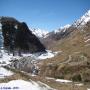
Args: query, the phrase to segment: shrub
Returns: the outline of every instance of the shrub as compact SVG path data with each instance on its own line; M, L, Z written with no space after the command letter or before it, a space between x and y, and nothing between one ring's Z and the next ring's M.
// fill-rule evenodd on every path
M75 74L77 75L72 76L72 80L75 81L82 81L81 75L79 74Z

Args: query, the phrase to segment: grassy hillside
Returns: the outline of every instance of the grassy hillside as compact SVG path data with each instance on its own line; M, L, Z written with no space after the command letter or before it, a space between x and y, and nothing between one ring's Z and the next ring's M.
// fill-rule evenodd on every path
M51 44L47 44L51 46L48 48L54 51L61 51L63 52L59 54L55 57L51 59L48 59L44 61L42 61L41 70L40 75L48 76L56 78L60 78L69 79L75 81L86 82L84 83L89 82L90 82L90 23L86 23L88 24L84 27L83 28L79 28L70 33L69 35L59 40L58 40L54 43L50 45Z

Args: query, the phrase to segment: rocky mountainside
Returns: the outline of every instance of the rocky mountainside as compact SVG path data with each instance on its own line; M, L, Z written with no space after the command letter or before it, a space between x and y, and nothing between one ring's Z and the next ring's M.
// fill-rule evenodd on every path
M45 51L45 47L44 46L39 40L31 31L31 29L30 31L26 23L24 22L20 22L15 19L11 17L2 17L0 18L1 28L3 30L1 30L3 38L3 43L4 45L2 46L10 52L15 52L15 50L20 52L32 52L30 53L37 52L43 52Z
M89 55L90 51L90 10L78 20L75 22L69 27L65 29L59 30L61 32L54 33L56 32L53 32L49 33L48 37L44 39L43 39L42 43L43 42L47 48L52 50L55 51L62 51L62 53L51 59L46 59L48 60L41 62L43 63L41 67L41 76L42 74L50 77L59 78L69 79L77 81L88 82L90 82L90 53Z
M69 37L71 33L77 30L83 31L87 25L88 22L89 24L90 18L90 10L89 10L84 14L86 15L84 15L79 19L72 24L70 26L69 24L65 25L65 26L53 31L48 33L44 39L41 39L42 43L44 43L45 46L46 44L46 47L49 47L49 45L51 46L52 46L52 42L54 44L55 43L59 40L61 40L63 38L67 38L68 35ZM47 45L47 42L49 44L48 46Z

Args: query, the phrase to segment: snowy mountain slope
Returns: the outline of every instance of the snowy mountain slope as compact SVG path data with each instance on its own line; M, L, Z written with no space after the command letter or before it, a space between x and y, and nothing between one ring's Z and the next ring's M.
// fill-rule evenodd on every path
M62 31L65 32L66 30L67 29L72 25L68 24L62 27L59 28L61 29L58 29L54 30L54 33L58 33Z
M65 32L70 26L78 27L82 27L83 25L88 24L86 23L90 21L90 10L88 10L83 16L71 25L68 24L62 27L59 27L61 28L54 31L56 33L62 32L61 31Z
M66 29L70 27L72 25L68 24L60 28L62 29Z
M76 29L82 28L82 29L79 30L83 30L83 27L85 27L88 21L89 22L90 21L90 10L87 11L80 19L77 20L77 21L70 25L69 24L65 25L66 26L60 27L60 28L48 33L45 39L49 39L50 38L50 39L55 39L56 40L55 38L61 39L60 38L62 38L62 37L66 37L66 35L70 34L70 33ZM59 37L61 37L59 38ZM45 41L46 41L46 40ZM43 42L43 41L42 42Z
M36 28L32 29L31 28L32 33L36 35L37 37L42 38L43 36L43 39L46 35L47 33L48 35L48 31L39 29L40 28L34 29Z
M70 27L72 26L77 27L79 26L80 27L84 25L89 21L90 21L90 10L88 10L82 17L72 24L73 25L68 24L64 26L59 28L59 29L54 30L53 33L56 33L54 34L59 33L62 32L60 31L64 32ZM38 37L40 38L43 37L45 38L49 36L49 33L52 33L44 30L42 30L38 28L39 29L31 29L34 34Z
M89 20L90 22L90 10L88 10L84 15L73 24L75 27L81 26L85 25Z

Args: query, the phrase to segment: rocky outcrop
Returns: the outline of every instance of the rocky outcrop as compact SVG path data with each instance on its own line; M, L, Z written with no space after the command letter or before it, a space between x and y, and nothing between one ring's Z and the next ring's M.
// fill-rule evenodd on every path
M39 62L35 61L30 57L23 57L20 59L11 60L11 64L8 65L8 67L16 69L22 71L33 74L36 74L34 75L38 74L39 69L36 63L37 63Z
M2 17L1 16L0 21L2 25L2 32L4 40L4 47L11 52L15 51L15 50L20 52L18 53L25 52L32 52L30 53L37 52L43 52L45 51L45 47L43 45L35 35L33 34L32 33L29 29L26 23L24 22L20 22L13 18L9 17Z
M41 67L40 75L44 75L44 76L57 78L68 79L75 81L90 82L90 76L89 78L90 72L90 53L89 55L90 51L90 19L89 21L84 23L84 19L83 21L84 25L82 25L82 21L81 19L81 23L79 19L79 24L77 21L77 25L71 25L68 29L60 31L60 32L50 34L49 32L49 34L44 43L45 43L45 45L51 49L52 50L56 50L54 51L61 50L62 52L63 53L53 58L46 61L43 61L43 65ZM48 42L48 46L47 45L46 42L47 42ZM52 41L54 42L51 42Z

